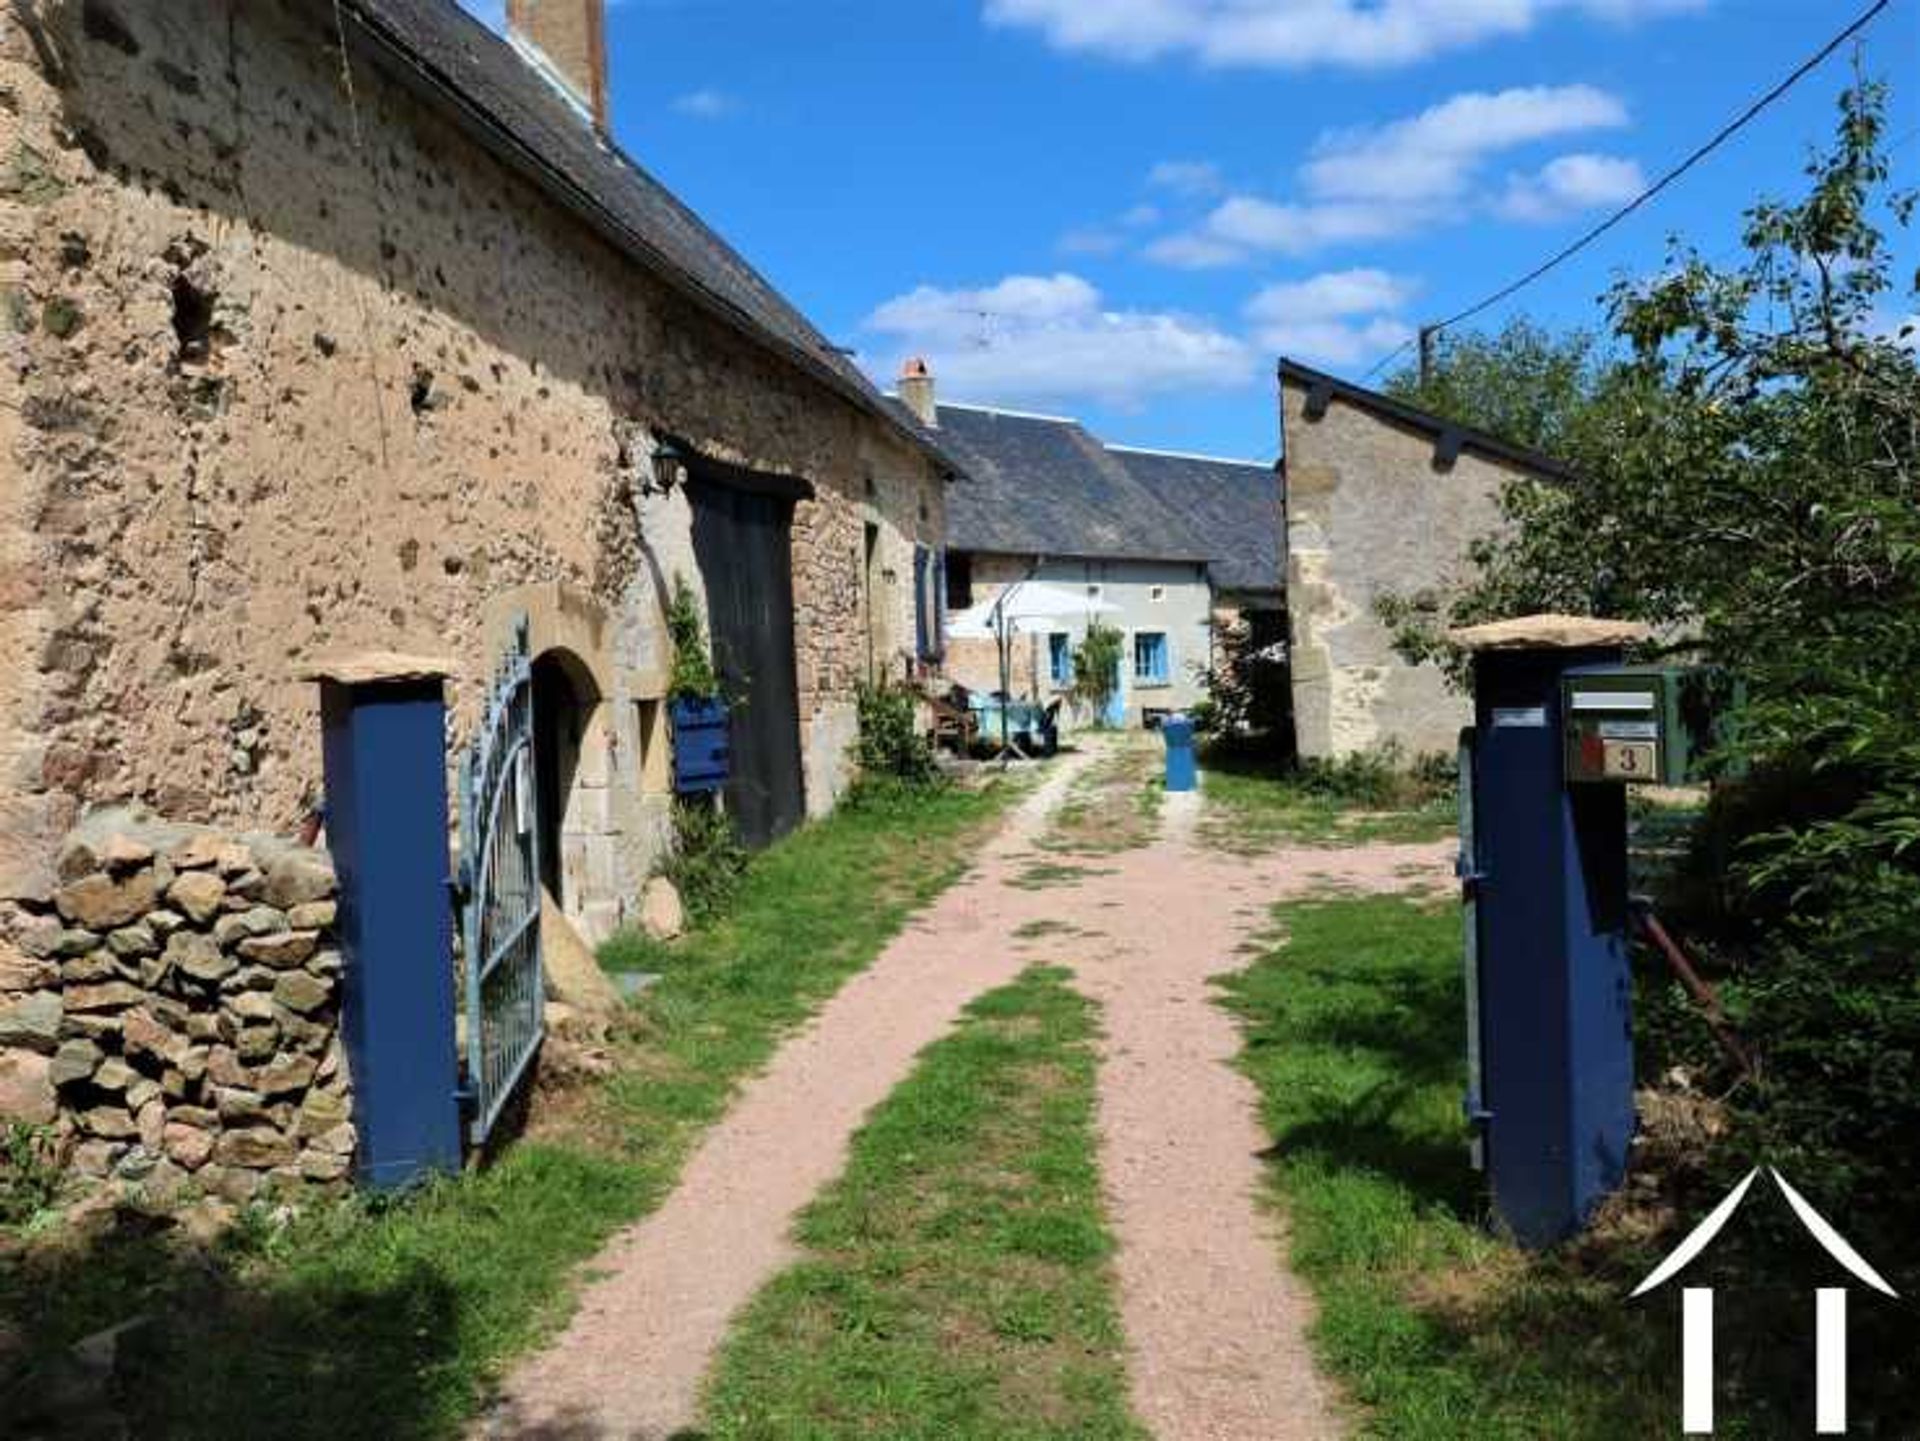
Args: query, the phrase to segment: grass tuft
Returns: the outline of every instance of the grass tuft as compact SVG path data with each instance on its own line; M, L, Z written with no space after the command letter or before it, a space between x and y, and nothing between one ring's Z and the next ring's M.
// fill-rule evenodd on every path
M744 1315L709 1384L708 1434L720 1441L783 1437L876 1436L891 1438L1136 1438L1143 1434L1127 1413L1119 1331L1095 1160L1093 1006L1067 987L1065 971L1041 968L976 1002L957 1031L925 1052L912 1075L874 1113L855 1138L847 1171L802 1215L797 1236L812 1256L767 1286Z

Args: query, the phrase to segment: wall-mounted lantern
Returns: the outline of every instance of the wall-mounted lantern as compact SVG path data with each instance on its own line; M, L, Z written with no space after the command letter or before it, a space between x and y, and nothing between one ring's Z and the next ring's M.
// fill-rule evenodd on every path
M663 440L657 444L651 453L652 479L642 487L642 494L666 494L685 482L687 471L686 459L682 451L670 441Z

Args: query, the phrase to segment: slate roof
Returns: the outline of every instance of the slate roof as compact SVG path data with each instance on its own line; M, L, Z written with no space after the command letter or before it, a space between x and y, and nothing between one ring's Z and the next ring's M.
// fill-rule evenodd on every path
M515 48L448 0L341 0L343 14L363 37L375 43L375 57L399 81L452 114L494 156L521 172L627 254L718 318L800 367L863 410L881 418L943 466L952 459L918 422L885 403L871 382L728 244L658 181L601 135Z
M1218 588L1238 590L1279 590L1283 583L1282 531L1284 526L1282 483L1276 468L1261 464L1114 446L1108 449L1165 504L1176 510L1208 549L1214 583Z
M1113 559L1208 561L1217 586L1271 590L1281 588L1279 481L1272 469L1255 464L1109 448L1072 419L945 405L938 407L938 436L961 463L968 480L948 490L948 544L954 549L1008 554Z

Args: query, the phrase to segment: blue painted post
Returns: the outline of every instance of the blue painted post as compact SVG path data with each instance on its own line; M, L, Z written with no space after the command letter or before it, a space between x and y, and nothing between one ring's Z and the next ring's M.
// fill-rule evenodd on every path
M328 842L339 881L338 929L344 961L341 1029L351 1071L358 1149L356 1177L377 1190L404 1186L436 1173L458 1173L461 1162L445 752L444 664L381 654L333 663L308 674L320 684Z
M1184 715L1174 715L1166 718L1160 726L1166 749L1165 789L1168 793L1193 791L1198 783L1193 721Z
M1566 784L1560 679L1573 666L1620 660L1617 644L1557 648L1547 643L1522 648L1479 650L1474 657L1473 854L1464 860L1478 915L1479 1076L1474 1078L1495 1209L1501 1222L1522 1245L1546 1246L1578 1232L1601 1199L1621 1183L1634 1126L1630 978L1627 948L1627 819L1624 786Z

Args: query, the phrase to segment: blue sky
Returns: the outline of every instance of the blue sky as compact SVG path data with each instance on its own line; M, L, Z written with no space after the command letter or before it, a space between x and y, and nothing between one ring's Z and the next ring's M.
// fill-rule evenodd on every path
M1692 148L1865 6L1862 0L618 0L608 10L614 132L624 147L684 198L884 384L907 353L929 357L943 398L1076 415L1109 441L1263 459L1277 450L1272 361L1281 352L1356 378L1422 323L1474 301L1543 258ZM1556 327L1599 323L1597 297L1616 276L1657 270L1668 235L1680 233L1713 257L1735 245L1741 210L1762 192L1794 195L1808 150L1828 137L1849 59L1839 54L1656 203L1479 325L1522 311ZM1899 0L1867 31L1867 66L1898 83L1891 125L1898 179L1915 185L1920 164L1920 0ZM497 26L499 0L468 0Z

